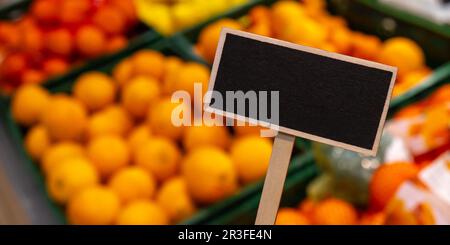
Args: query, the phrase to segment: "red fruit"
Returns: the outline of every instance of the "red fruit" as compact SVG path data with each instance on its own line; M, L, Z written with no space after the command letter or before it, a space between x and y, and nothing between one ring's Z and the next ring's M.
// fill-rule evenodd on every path
M43 69L46 74L48 74L49 77L59 75L64 73L68 70L69 66L69 64L64 59L56 58L52 58L47 60L43 63Z
M11 54L5 58L3 62L0 66L0 75L6 79L9 80L15 80L19 79L23 71L26 69L27 65L27 60L25 55L21 54Z
M374 210L380 210L384 208L395 194L397 190L401 184L408 180L414 179L418 175L419 170L415 164L404 162L396 162L398 163L385 164L380 167L374 174L370 183L369 187L371 204Z
M9 23L4 22L0 23L0 43L4 44L5 47L9 49L14 49L19 47L20 45L20 33L17 27L17 26L14 25L10 23Z
M21 47L25 52L35 54L41 51L44 45L43 42L43 35L40 29L37 27L33 25L28 25L30 26L23 26L21 29L22 38Z
M69 56L71 53L73 49L73 38L71 34L67 29L61 29L63 28L59 29L58 29L48 32L46 36L46 40L45 45L47 49L48 50L53 53L58 55Z
M104 52L106 48L106 38L103 32L98 28L92 25L88 25L81 27L78 31L76 35L76 44L78 51L85 56L90 57L98 56Z
M134 4L133 0L109 0L109 3L114 6L118 9L126 16L127 20L127 24L129 24L131 25L135 23L137 19L136 9Z
M32 16L36 18L40 23L44 24L48 24L53 23L57 21L59 12L58 7L57 1L51 0L36 0L38 1L34 1L33 5L31 7L31 12Z
M126 16L117 8L113 6L104 6L99 9L94 16L93 19L94 24L98 26L100 28L106 33L111 34L119 34L123 32L125 28L126 24Z
M24 71L24 73L22 74L22 78L21 80L22 84L39 84L43 82L46 78L46 75L41 71L33 69L31 69Z
M61 2L60 10L59 11L60 15L60 19L63 24L78 24L82 22L82 21L86 19L89 12L91 10L92 4L90 0L65 0Z

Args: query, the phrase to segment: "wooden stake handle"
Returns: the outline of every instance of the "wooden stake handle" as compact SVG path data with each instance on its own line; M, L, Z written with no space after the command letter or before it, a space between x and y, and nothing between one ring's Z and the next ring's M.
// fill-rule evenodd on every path
M258 225L274 225L281 197L287 172L295 139L295 136L279 132L274 141L270 162L267 172L260 201L255 224Z

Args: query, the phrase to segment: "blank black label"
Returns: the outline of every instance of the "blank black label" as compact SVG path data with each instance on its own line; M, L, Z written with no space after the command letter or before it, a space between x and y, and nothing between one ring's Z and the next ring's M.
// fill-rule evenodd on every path
M393 72L348 62L320 55L256 40L228 33L227 32L213 89L223 94L226 103L225 91L279 91L280 114L279 121L279 126L367 149L372 149L374 144L392 78ZM248 113L240 116L251 117ZM214 108L222 111L226 108Z

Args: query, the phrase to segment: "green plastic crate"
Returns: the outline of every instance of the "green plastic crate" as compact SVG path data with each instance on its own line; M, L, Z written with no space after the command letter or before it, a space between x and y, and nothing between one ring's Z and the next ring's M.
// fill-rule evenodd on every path
M110 62L111 60L115 60L125 56L130 53L155 42L162 39L162 35L157 32L153 29L149 28L140 21L135 29L126 47L114 53L104 55L85 61L83 64L70 67L69 71L64 74L50 78L42 84L44 87L49 88L65 82L65 81L72 80L81 74L87 71L94 70L106 63ZM26 11L27 11L32 1L30 0L19 0L0 9L0 20L11 20L19 18ZM0 103L5 101L10 96L0 93Z

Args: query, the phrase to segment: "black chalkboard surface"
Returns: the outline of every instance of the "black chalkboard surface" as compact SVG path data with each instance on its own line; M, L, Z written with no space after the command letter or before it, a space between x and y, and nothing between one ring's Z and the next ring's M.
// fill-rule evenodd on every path
M259 91L279 91L279 115L278 126L278 130L284 133L301 137L337 146L369 155L375 155L378 147L379 140L384 123L396 74L396 68L364 60L298 45L249 33L228 29L222 31L214 63L209 86L209 91L216 91L222 94L224 101L221 105L208 100L207 110L225 116L262 122L272 122L253 114L249 110L239 113L236 109L232 110L224 108L230 98L225 97L227 91L255 91L259 99ZM269 106L272 98L268 96Z

